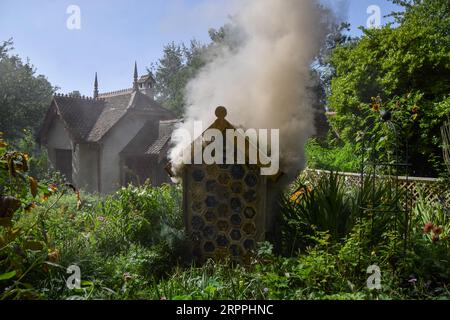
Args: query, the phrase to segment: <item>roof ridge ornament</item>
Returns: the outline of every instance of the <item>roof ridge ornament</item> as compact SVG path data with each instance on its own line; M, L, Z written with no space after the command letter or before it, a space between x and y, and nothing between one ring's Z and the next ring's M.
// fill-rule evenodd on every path
M133 88L126 88L128 89L123 89L111 91L109 92L99 93L99 96L102 97L112 95L123 93L129 93L133 91Z
M135 60L134 71L134 75L133 90L136 91L138 90L138 74L137 67L137 63Z
M215 111L215 113L216 117L220 120L224 120L227 114L227 110L226 108L222 106L218 106Z
M217 129L221 131L225 131L227 129L234 129L234 126L225 119L227 115L227 109L223 106L218 106L215 110L215 114L217 118L214 122L210 127L211 128Z
M97 71L96 73L95 71L94 89L93 96L94 99L97 99L99 94L98 85Z

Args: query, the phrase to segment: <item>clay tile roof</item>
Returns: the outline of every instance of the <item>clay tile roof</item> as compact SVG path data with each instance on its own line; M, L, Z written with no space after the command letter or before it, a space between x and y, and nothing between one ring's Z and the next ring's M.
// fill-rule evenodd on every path
M65 96L54 96L54 102L57 108L57 112L61 117L74 140L78 141L87 139L91 130L100 114L102 113L105 107L105 102L102 100L98 100Z
M131 102L132 96L133 98L133 93L127 93L105 98L106 107L97 119L88 136L86 141L94 142L99 141L125 114Z
M181 123L181 119L173 119L171 120L161 120L159 123L159 130L158 139L146 150L146 154L150 154L159 155L162 150L170 141L173 132L177 125Z
M165 119L174 117L172 112L164 108L154 100L138 91L136 92L127 89L120 91L99 95L99 99L84 98L62 95L55 95L51 107L48 112L40 133L40 141L45 143L48 130L54 116L59 115L69 132L72 138L76 142L99 142L114 125L130 110L136 110L152 118L155 117Z
M159 138L151 145L145 153L147 154L158 155L159 155L161 151L171 138L171 133L169 133Z

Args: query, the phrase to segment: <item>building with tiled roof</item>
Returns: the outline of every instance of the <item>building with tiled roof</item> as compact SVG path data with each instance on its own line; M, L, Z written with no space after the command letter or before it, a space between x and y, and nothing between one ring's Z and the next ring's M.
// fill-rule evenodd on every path
M128 183L141 184L149 179L154 186L169 181L164 171L164 166L171 133L177 120L173 112L164 108L154 100L153 90L155 82L151 73L138 78L137 69L135 64L133 88L100 94L98 90L97 73L95 76L93 97L79 97L67 95L54 95L39 135L40 142L47 148L50 160L54 167L76 186L90 192L109 193Z

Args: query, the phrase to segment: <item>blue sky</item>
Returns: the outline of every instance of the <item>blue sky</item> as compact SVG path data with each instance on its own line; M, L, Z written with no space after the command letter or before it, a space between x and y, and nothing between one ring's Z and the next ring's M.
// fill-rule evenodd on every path
M156 61L161 57L163 46L171 41L180 42L189 42L192 37L202 42L208 42L208 28L221 26L226 22L232 6L230 0L50 0L0 0L0 42L13 37L15 52L23 58L29 58L39 74L44 74L52 84L61 88L59 92L67 92L78 90L85 95L91 95L94 72L98 71L100 91L104 92L131 87L133 63L137 60L140 73L145 72L145 67ZM397 8L387 0L322 0L334 8L342 18L352 24L352 35L360 34L357 27L365 24L370 15L366 12L369 5L378 5L383 16ZM81 11L81 30L69 30L65 24L70 15L65 12L69 5L78 5ZM386 19L382 18L382 24L387 23Z

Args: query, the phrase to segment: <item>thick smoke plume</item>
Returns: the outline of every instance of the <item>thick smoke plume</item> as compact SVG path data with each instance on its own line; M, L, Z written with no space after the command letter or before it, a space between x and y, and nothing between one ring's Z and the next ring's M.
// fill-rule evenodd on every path
M211 50L209 62L186 87L188 107L183 128L191 130L193 121L201 120L206 127L215 120L214 111L217 106L222 105L228 109L227 120L235 125L250 128L280 129L280 152L281 170L292 176L302 169L305 163L304 144L315 131L314 124L313 96L309 89L312 85L311 74L311 65L323 42L325 34L324 26L324 12L314 0L247 0L238 2L237 14L232 18L231 28L227 28L226 41L236 43L235 47L226 45L215 47ZM185 146L179 141L171 150L170 157L175 169L181 159L180 155Z

